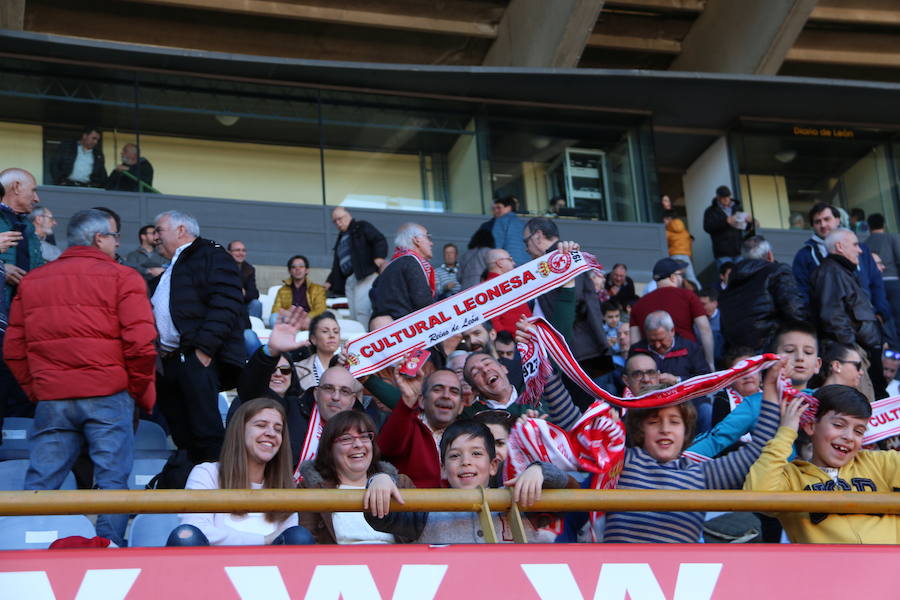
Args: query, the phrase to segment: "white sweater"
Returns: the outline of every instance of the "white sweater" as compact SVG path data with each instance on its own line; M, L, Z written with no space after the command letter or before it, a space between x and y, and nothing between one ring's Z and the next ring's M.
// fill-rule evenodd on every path
M289 527L298 525L297 513L292 513L288 518L278 523L271 523L265 520L265 513L249 513L243 516L226 513L192 513L179 515L182 524L193 525L201 530L213 546L222 545L264 545L266 536L273 533L279 534ZM201 463L192 469L185 488L198 490L219 489L218 463ZM262 489L262 484L252 484L252 489Z

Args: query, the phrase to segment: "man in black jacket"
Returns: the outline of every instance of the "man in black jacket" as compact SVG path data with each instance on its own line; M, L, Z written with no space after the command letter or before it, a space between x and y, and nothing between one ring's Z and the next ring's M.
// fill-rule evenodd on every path
M379 272L385 267L388 248L384 235L368 222L355 220L344 207L336 207L332 214L332 220L339 232L334 248L334 256L332 269L325 283L325 288L338 294L344 293L348 301L351 318L367 326L372 310L369 292Z
M50 170L53 184L58 185L105 188L107 180L104 158L99 146L101 135L96 127L88 126L83 129L80 139L61 142L57 151L50 165Z
M741 246L747 227L753 223L751 215L741 212L741 204L732 198L731 190L726 186L721 186L716 189L716 195L713 199L711 205L704 211L704 229L711 237L713 248L713 253L718 267L727 262L737 262L741 252Z
M861 286L855 275L862 252L857 236L851 230L840 228L832 231L825 239L827 255L813 273L810 280L812 289L811 298L812 313L817 322L820 340L833 340L849 346L857 344L867 352L870 363L869 373L877 400L886 397L886 386L881 359L882 351L882 330L869 296Z
M139 155L137 144L129 143L124 146L121 153L122 163L116 166L110 175L106 185L107 190L139 192L152 192L153 170L151 163L144 157Z
M423 226L413 223L407 223L401 226L395 239L395 251L392 259L375 282L370 294L373 313L390 315L394 319L398 319L433 303L435 298L436 284L436 275L430 262L433 245L431 237Z
M753 236L744 241L742 248L742 260L736 264L730 276L728 286L719 296L719 307L723 335L730 348L747 347L758 353L769 347L777 330L785 323L808 320L809 314L803 298L798 289L791 266L775 261L769 242L761 236Z
M160 237L160 252L171 261L165 272L151 283L152 302L159 336L159 350L162 370L157 379L158 404L170 426L174 442L181 449L186 449L193 463L217 461L225 432L218 409L218 391L234 387L246 358L242 332L243 296L237 264L224 248L212 241L199 237L199 225L193 217L177 211L168 211L156 216L155 225Z

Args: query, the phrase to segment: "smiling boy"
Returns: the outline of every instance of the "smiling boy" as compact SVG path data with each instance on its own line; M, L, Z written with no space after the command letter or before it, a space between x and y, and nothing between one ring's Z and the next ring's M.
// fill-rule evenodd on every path
M861 449L872 408L863 394L851 387L840 385L827 385L815 392L819 405L815 421L801 427L812 440L813 454L811 462L798 459L788 462L802 415L807 406L805 402L791 402L782 407L781 425L775 437L768 442L759 458L750 470L743 489L757 491L801 491L891 492L900 487L900 453L893 451L866 451ZM776 515L781 522L791 541L797 543L898 544L898 515L869 514L781 513ZM777 389L768 384L764 392L767 398L777 397Z

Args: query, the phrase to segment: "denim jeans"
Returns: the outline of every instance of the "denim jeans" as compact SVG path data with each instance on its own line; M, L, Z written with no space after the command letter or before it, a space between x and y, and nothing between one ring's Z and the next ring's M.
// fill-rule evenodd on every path
M208 539L200 529L194 525L184 524L177 527L171 532L166 544L167 547L187 547L210 546ZM310 545L315 544L315 540L308 530L301 526L293 526L286 529L272 541L272 545Z
M247 304L247 308L249 316L257 317L258 318L262 318L262 305L261 301L257 299L252 299Z
M134 442L133 424L134 402L125 390L109 396L68 400L40 401L36 403L29 466L25 480L25 490L54 490L59 488L80 454L82 443L86 442L94 470L95 487L99 489L127 489L128 478L133 466ZM96 533L111 540L121 547L125 545L124 536L129 514L98 515Z
M243 332L245 347L248 357L252 356L253 354L262 344L257 335L252 329L245 329Z

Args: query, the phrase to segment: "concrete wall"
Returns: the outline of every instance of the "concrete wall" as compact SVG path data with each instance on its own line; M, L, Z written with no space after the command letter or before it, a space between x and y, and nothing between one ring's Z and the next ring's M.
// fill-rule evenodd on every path
M254 265L272 265L282 269L288 257L294 254L306 254L314 268L331 268L336 231L330 219L331 207L270 202L117 192L77 188L42 186L39 190L42 203L51 209L59 222L56 235L60 247L65 247L65 230L69 217L79 210L104 205L118 212L123 222L120 254L125 255L137 246L137 232L142 225L151 223L155 215L165 210L178 209L193 215L200 223L202 236L216 240L224 245L234 239L241 239L248 246L248 260ZM665 236L661 224L595 222L561 219L557 222L563 239L578 241L608 268L617 262L627 263L636 282L647 280L656 260L667 254ZM398 227L405 222L414 221L426 225L433 237L437 264L441 262L440 250L445 243L453 242L464 252L471 234L488 216L447 213L353 209L354 218L369 221L385 234L390 244Z
M698 274L714 261L710 237L703 229L703 213L710 204L717 187L723 185L731 186L732 178L731 168L728 156L727 139L722 136L701 154L687 170L683 178L683 184L689 229L695 238L693 246L693 260L695 269Z

